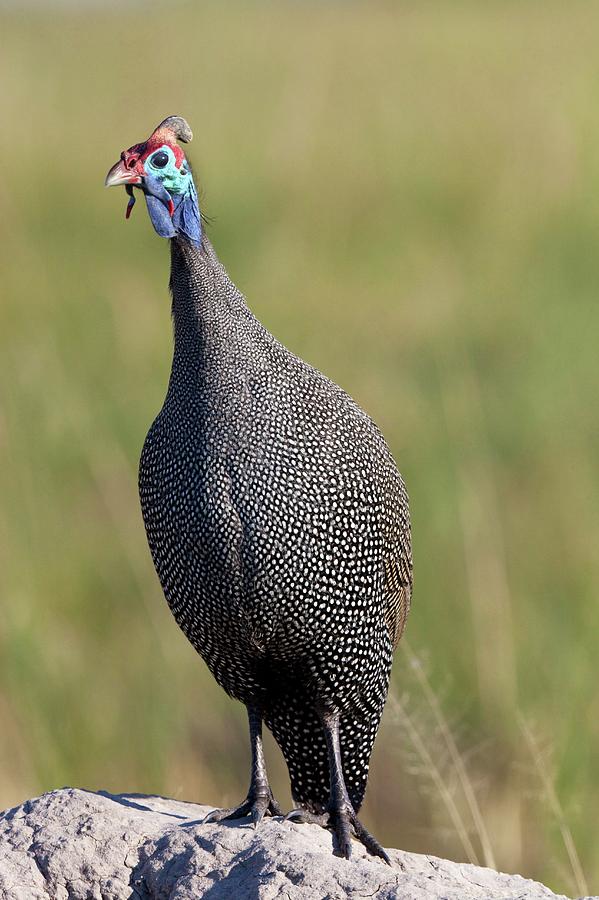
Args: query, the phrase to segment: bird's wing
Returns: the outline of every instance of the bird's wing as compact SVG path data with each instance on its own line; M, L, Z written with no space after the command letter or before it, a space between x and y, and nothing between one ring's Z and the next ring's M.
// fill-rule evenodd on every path
M403 632L410 607L413 581L412 573L413 567L411 545L411 536L407 500L403 503L403 497L399 507L399 521L396 521L390 549L385 561L384 582L385 619L393 649L397 646Z

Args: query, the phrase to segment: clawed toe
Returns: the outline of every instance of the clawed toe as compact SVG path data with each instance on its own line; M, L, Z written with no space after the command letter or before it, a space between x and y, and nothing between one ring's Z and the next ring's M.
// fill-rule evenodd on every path
M240 807L234 808L219 809L219 808L213 810L206 815L202 821L202 824L225 821L226 820L242 818L248 814L249 807L244 802Z
M292 821L301 824L316 824L327 828L329 817L327 813L319 814L315 814L301 808L296 808L291 810L288 814L284 816L284 821Z
M287 813L284 817L284 821L294 821L300 824L305 824L304 811L298 808L294 808Z
M283 810L273 796L271 791L270 796L270 801L268 807L268 811L270 816L277 817L283 817L284 813Z
M279 805L271 795L258 795L252 798L247 798L240 806L230 809L217 809L213 810L206 815L202 821L202 824L207 824L212 822L231 821L249 817L255 829L266 815L275 816L282 816L282 811Z
M351 820L355 835L367 849L371 855L376 856L380 858L389 865L391 865L391 861L388 855L380 843L368 831L362 824L354 813L352 813Z
M261 796L256 798L251 806L249 813L252 823L253 828L256 829L269 808L269 797Z
M390 860L384 849L362 824L353 810L347 807L319 814L315 814L300 808L293 809L284 817L284 821L290 821L301 824L317 824L333 831L336 839L338 853L350 860L352 851L352 837L358 839L366 848L371 855L378 857L390 865Z
M391 861L388 855L380 843L376 839L362 824L358 819L356 815L352 813L350 819L353 830L356 837L366 848L370 854L380 858L389 865L391 865Z
M371 855L378 857L391 866L390 860L386 852L376 839L372 836L359 820L353 809L346 807L332 811L329 818L330 825L336 837L339 853L347 859L351 858L352 846L352 835L363 844Z
M352 824L349 812L345 810L330 815L330 822L334 832L337 842L339 854L349 860L352 852L352 846L351 842L352 834Z

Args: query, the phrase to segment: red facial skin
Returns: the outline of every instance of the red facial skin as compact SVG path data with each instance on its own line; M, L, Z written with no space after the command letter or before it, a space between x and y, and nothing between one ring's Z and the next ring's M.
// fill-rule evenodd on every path
M145 142L134 145L127 150L122 151L119 162L109 171L106 181L107 186L118 184L124 184L128 186L129 199L126 210L126 219L130 216L135 201L130 186L141 184L146 173L144 166L145 161L157 150L166 145L173 151L175 163L179 169L183 164L186 157L177 143L175 133L167 126L160 125ZM174 203L172 199L167 203L170 216L174 216Z
M166 144L173 151L177 168L183 164L184 154L180 147L176 143L172 143L171 140L165 139L158 132L154 134L145 142L134 145L127 150L122 151L120 158L123 162L126 168L139 177L139 181L133 183L140 183L142 178L146 173L144 169L144 162L151 154Z

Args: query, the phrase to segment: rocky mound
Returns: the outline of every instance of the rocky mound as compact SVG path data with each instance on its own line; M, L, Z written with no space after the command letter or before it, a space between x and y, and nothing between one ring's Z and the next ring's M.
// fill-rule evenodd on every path
M442 900L547 900L558 896L539 883L488 869L390 849L392 867L369 856L361 845L356 842L351 862L333 855L331 834L316 826L301 825L267 818L256 831L246 822L201 825L201 819L211 808L152 796L98 793L68 788L46 794L0 814L0 897L5 900L167 900L278 898L285 900L353 897L383 900Z

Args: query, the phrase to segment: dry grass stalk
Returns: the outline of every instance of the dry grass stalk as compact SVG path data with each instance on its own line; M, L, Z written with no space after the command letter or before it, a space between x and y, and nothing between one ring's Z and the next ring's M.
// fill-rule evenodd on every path
M493 468L493 459L486 428L479 380L465 349L456 344L453 350L455 375L441 379L443 403L449 439L452 446L456 473L458 506L463 537L464 559L476 639L475 644L481 706L490 720L499 714L509 723L517 704L517 681L511 594L499 500Z
M467 828L450 789L427 747L425 742L406 709L396 697L390 697L390 703L395 713L401 717L413 746L421 760L427 773L430 777L443 801L456 832L461 842L469 862L476 865L480 864L476 851L469 836Z
M556 792L555 787L540 749L531 729L522 714L518 712L518 720L519 726L530 752L542 785L545 797L553 814L556 818L569 860L577 892L582 896L588 896L589 892L586 880L574 842L571 831L566 821L563 809Z
M432 712L454 767L475 827L481 846L485 865L495 869L497 865L490 840L472 783L470 779L463 759L441 707L420 660L404 637L403 650L407 654L409 662Z

